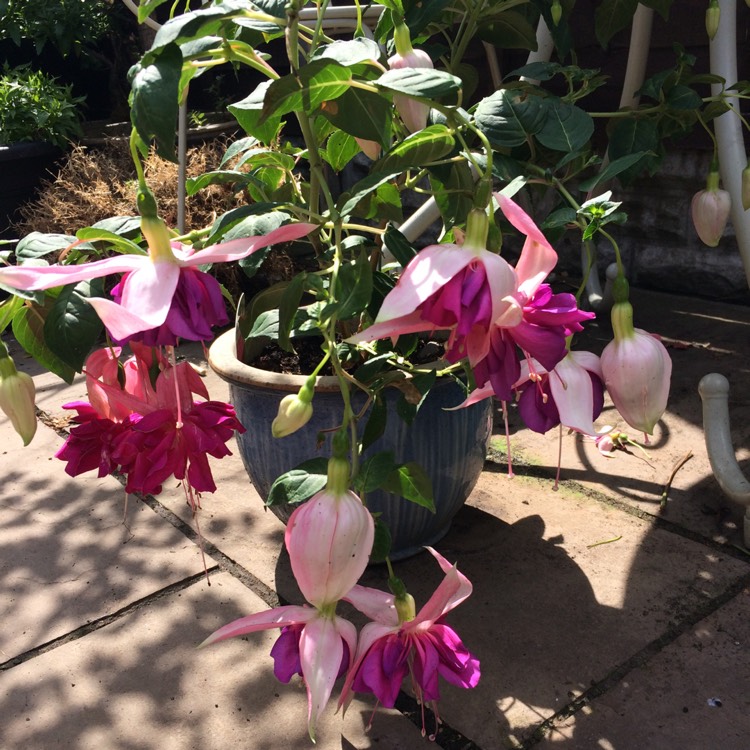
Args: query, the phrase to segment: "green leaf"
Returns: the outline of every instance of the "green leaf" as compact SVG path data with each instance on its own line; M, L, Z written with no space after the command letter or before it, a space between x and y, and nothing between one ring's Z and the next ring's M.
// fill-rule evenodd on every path
M556 62L537 61L525 65L510 72L506 77L524 77L542 82L550 80L562 71L562 66Z
M375 529L373 547L370 556L370 562L384 562L390 553L392 545L392 537L387 525L377 516L375 519Z
M336 130L329 138L326 145L325 155L325 159L335 172L339 172L353 159L356 154L360 152L360 148L354 137L340 130Z
M381 395L376 397L369 412L369 415L362 434L362 450L365 450L384 434L387 420L387 405L384 398Z
M703 101L699 94L688 86L679 84L672 87L667 94L666 100L668 105L674 109L691 110L701 109Z
M503 10L491 19L483 20L479 26L478 37L484 41L492 44L502 49L523 49L533 51L537 50L536 32L525 16L518 12L509 10Z
M568 207L564 207L551 212L539 227L543 229L554 229L575 222L577 215L575 209Z
M46 318L43 329L44 339L53 353L75 370L80 372L89 353L96 343L104 327L93 307L86 300L90 297L103 297L105 292L103 279L96 279L64 287L60 293Z
M264 337L274 340L278 339L279 323L279 311L275 309L261 312L255 320L250 330L245 337L246 339Z
M2 334L10 323L15 315L23 304L23 298L13 295L0 302L0 334Z
M417 255L417 251L402 233L391 224L386 227L384 238L384 243L386 247L393 255L402 267L406 267L411 260Z
M75 370L51 351L44 338L44 328L45 320L54 302L54 298L46 297L44 306L34 305L25 306L18 311L13 318L12 325L13 334L18 342L37 362L69 384L74 380Z
M316 458L305 462L277 478L271 486L265 505L270 506L280 504L296 504L307 500L326 486L327 480L327 458Z
M372 293L372 271L367 253L363 248L354 262L343 264L340 268L336 283L337 303L335 307L335 312L340 320L346 320L362 312L368 306Z
M76 235L79 240L83 240L89 242L103 241L121 253L126 254L146 255L147 253L138 245L132 241L113 232L104 229L92 227L87 227L77 231Z
M390 475L382 485L386 491L396 494L429 510L434 513L435 511L434 499L431 480L420 466L412 461L398 467Z
M361 37L351 40L338 40L319 49L314 59L331 59L346 67L352 67L362 63L370 64L381 59L381 53L379 45L373 40L366 37Z
M412 134L392 147L376 164L373 168L380 172L389 172L402 171L412 167L417 167L432 161L437 161L451 152L455 145L453 136L448 128L443 125L430 125L422 130Z
M376 190L383 184L396 177L401 172L399 171L382 174L378 172L372 174L356 183L348 192L341 195L338 202L339 212L343 218L349 215L356 209L359 202L370 193Z
M366 459L362 464L360 471L354 481L354 487L355 491L362 493L370 492L381 487L388 478L397 468L393 453L390 451L383 451L375 454Z
M659 147L659 136L657 126L653 121L644 119L624 119L617 122L610 136L609 153L613 161L629 155L637 153L646 154L632 165L620 173L621 180L626 184L637 176L643 169L648 167L656 161L655 155Z
M105 230L121 236L137 236L140 232L140 217L136 216L115 216L106 218L91 225L91 228Z
M28 235L19 241L14 252L20 265L29 260L35 260L51 253L58 253L77 241L76 237L63 234L33 232Z
M261 117L261 123L270 117L278 117L293 111L313 112L324 102L336 99L348 90L352 75L349 69L331 60L322 59L311 62L300 69L297 77L290 74L272 82L266 92Z
M327 101L323 103L321 112L326 119L338 128L355 137L374 141L385 147L390 144L392 119L392 106L390 100L385 97L370 91L354 88L349 88L334 101Z
M289 219L290 215L283 212L270 212L257 215L253 215L241 220L224 233L221 241L227 241L240 238L264 235L279 228ZM244 268L249 267L255 264L255 258L261 251L256 251L249 256L240 260L239 265Z
M197 177L187 179L186 184L186 194L190 196L194 195L202 189L210 185L233 184L238 182L242 184L248 182L249 176L247 172L236 170L217 170L203 173Z
M575 106L553 98L544 99L547 116L543 126L535 136L544 146L550 149L569 153L578 151L588 144L593 134L594 128L593 120L586 112Z
M138 65L132 82L131 105L131 122L145 144L155 140L157 153L161 157L171 161L177 161L174 145L179 102L179 91L182 63L182 53L176 44L169 44L152 57L152 62L145 66Z
M630 25L639 0L602 0L601 4L595 10L595 31L597 39L603 48L607 47L612 37L618 32Z
M589 192L598 184L608 181L638 162L643 157L647 155L647 152L636 152L611 161L603 171L587 180L581 182L578 187L583 192Z
M403 68L388 71L374 82L375 86L394 92L414 97L433 99L456 93L461 90L462 84L461 79L447 72L423 68Z
M420 35L430 23L439 19L444 10L451 4L451 0L429 0L429 3L422 0L419 2L408 2L406 3L404 20L412 33L412 37Z
M307 278L307 273L303 272L296 275L289 283L282 296L279 308L279 346L285 351L293 351L290 340L290 334L293 328L295 316L299 308L303 292L304 292Z
M204 241L204 246L208 246L216 243L222 240L229 230L248 217L253 216L257 216L271 212L276 208L278 204L266 202L240 206L226 212L216 219L211 228L211 234Z
M209 36L222 32L223 27L230 25L233 19L244 14L249 10L246 0L223 0L222 4L195 10L176 16L165 23L156 34L151 50L158 50L170 44L187 41L204 36Z
M248 150L258 147L259 143L258 139L251 136L248 136L232 142L226 150L221 160L220 167L222 167L229 161L238 155L243 153Z
M539 132L545 124L547 110L541 97L531 95L520 89L502 89L483 99L476 108L475 119L478 126L494 146L502 148L511 148L523 144L527 138Z
M143 23L148 16L158 7L168 1L166 0L140 0L137 17L139 23Z
M275 137L281 125L281 115L273 115L261 119L265 95L272 81L264 81L257 86L250 95L235 104L229 105L228 109L236 119L245 132L262 142L271 142Z

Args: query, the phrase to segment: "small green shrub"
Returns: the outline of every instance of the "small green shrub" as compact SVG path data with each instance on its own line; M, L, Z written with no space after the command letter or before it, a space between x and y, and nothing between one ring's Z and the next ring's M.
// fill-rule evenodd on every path
M73 97L71 87L58 84L54 78L42 72L33 70L27 65L10 68L5 64L0 81L0 146L22 141L46 141L63 148L73 136L80 135L79 107L84 97Z

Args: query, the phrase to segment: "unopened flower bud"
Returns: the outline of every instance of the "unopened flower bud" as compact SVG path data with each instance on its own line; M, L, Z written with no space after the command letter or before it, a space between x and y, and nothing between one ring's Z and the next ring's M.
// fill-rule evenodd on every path
M14 429L21 437L25 446L30 443L36 431L37 424L35 408L35 388L33 380L28 374L17 371L11 358L7 356L0 359L0 408L8 417Z
M312 400L314 393L315 376L311 376L297 394L290 394L284 397L279 404L278 413L271 426L273 436L277 438L285 437L292 434L304 426L310 419L313 413Z
M553 0L551 7L551 15L554 26L558 26L562 16L562 8L561 4L559 0Z
M389 69L418 68L425 68L430 69L434 67L430 56L422 50L414 50L411 45L408 27L403 23L398 25L394 31L394 39L397 53L388 59ZM393 98L394 104L406 127L412 134L422 130L426 127L430 106L405 95L395 94Z
M415 619L416 615L416 610L415 601L412 595L406 592L402 597L395 597L394 604L400 623L408 622Z
M728 192L718 187L718 173L713 171L709 175L706 189L695 194L692 200L691 207L692 218L697 234L706 245L714 248L718 245L727 223L731 207L731 198Z
M709 5L706 11L705 21L706 31L709 39L713 40L718 30L720 18L720 8L718 0L710 0Z
M741 190L742 203L744 211L750 210L750 160L745 168L742 173Z

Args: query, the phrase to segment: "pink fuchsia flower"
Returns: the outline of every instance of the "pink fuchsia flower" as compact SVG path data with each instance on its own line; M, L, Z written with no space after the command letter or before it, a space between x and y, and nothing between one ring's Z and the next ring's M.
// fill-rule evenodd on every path
M329 480L327 488L319 492L293 511L286 528L285 541L295 579L307 601L320 609L334 604L350 591L359 579L367 566L374 539L374 522L372 516L355 493L337 486L337 482L330 482L331 473L347 473L344 481L348 482L349 465L346 459L329 458Z
M594 438L597 434L592 421L602 412L604 401L604 391L600 359L595 354L583 351L569 352L549 373L536 362L527 362L521 367L525 371L516 386L519 390L518 409L525 424L533 431L543 433L560 424Z
M392 70L411 68L433 69L434 65L429 55L425 51L413 49L407 24L402 23L397 25L394 31L394 40L397 53L388 59L388 66ZM414 133L425 129L430 109L429 105L402 94L394 94L393 99L395 107L409 132Z
M470 214L464 245L445 244L429 246L420 251L407 265L395 287L388 293L372 326L350 338L351 343L385 338L396 338L402 334L448 328L451 332L447 345L447 358L454 362L467 355L472 362L483 358L489 346L488 332L493 321L498 318L508 305L507 297L516 290L515 272L505 260L484 248L487 230L487 217L480 211Z
M373 620L362 629L355 659L349 671L341 694L340 705L347 706L355 692L373 693L384 706L393 707L403 680L410 674L418 701L434 702L440 699L439 675L455 686L467 688L476 687L480 678L479 661L467 650L454 630L443 622L443 617L471 594L472 586L469 580L436 551L428 547L446 576L423 608L411 619L399 618L399 608L393 595L358 585L344 598Z
M607 345L601 355L601 366L605 385L619 413L630 426L647 434L652 434L655 425L665 411L669 393L672 365L668 352L659 339L645 331L633 328L633 309L629 302L620 301L613 306L611 315L615 338Z
M312 607L288 605L238 619L224 626L212 634L202 643L201 647L234 637L280 627L282 631L271 651L274 661L274 673L281 682L288 682L294 674L300 673L306 685L308 700L308 729L311 739L315 740L315 726L328 702L336 680L346 669L356 649L357 638L356 629L348 620L329 613L324 613Z
M695 194L691 202L691 213L694 226L698 235L702 242L711 247L716 247L721 239L728 220L731 209L731 197L729 192L719 188L719 179L718 164L714 164L708 174L706 189L700 191Z
M21 266L0 268L0 283L12 288L27 290L42 290L118 273L125 274L117 289L117 301L101 298L87 298L115 340L124 341L148 331L154 342L175 344L177 337L202 337L211 326L226 318L218 311L217 286L215 281L207 281L208 275L196 269L200 265L241 259L269 245L299 239L315 227L310 224L292 224L283 226L265 235L238 239L194 252L187 246L170 242L168 230L160 219L142 217L142 229L149 245L149 255L122 255L79 265Z

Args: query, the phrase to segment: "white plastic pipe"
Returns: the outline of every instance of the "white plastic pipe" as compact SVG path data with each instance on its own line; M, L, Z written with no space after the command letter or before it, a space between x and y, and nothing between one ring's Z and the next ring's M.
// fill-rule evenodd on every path
M741 180L742 171L747 164L747 156L743 139L742 125L735 112L729 111L714 120L714 131L718 142L720 173L724 188L730 193L732 201L731 218L748 283L750 286L750 212L743 209L741 198ZM736 0L719 0L720 14L719 26L716 35L710 43L710 64L711 72L722 77L729 86L738 82L737 61L737 8ZM728 101L735 110L739 112L739 100L732 96ZM719 84L712 84L712 94L720 94L723 87Z
M747 506L744 522L744 541L746 546L750 547L750 482L744 475L737 461L731 439L728 403L729 389L728 380L722 374L712 373L702 377L698 389L703 403L703 422L707 452L712 470L724 494L732 500Z

